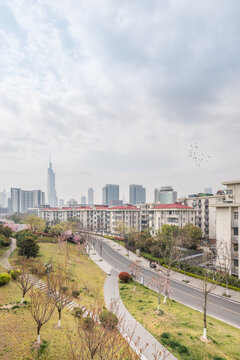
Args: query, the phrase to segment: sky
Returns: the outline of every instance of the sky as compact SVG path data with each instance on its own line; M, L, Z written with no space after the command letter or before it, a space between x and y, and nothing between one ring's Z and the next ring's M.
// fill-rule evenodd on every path
M113 0L0 0L0 189L14 187L46 190L49 155L56 175L56 187L59 198L80 200L81 196L87 194L88 186L95 189L95 203L101 203L101 189L107 183L120 184L120 196L128 200L128 185L132 183L141 184L147 188L147 200L152 202L154 189L171 184L180 196L203 191L206 186L219 190L222 181L239 179L240 157L240 6L240 0ZM189 156L192 146L197 146L195 156Z

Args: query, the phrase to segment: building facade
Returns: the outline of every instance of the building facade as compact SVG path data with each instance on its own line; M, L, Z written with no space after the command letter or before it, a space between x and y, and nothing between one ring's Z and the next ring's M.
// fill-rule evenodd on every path
M156 204L160 203L161 204L172 204L177 202L177 192L173 190L172 186L163 186L159 189L155 189L154 192L154 203Z
M40 190L23 190L20 188L11 188L11 198L9 202L10 210L12 212L25 212L30 208L38 207L45 204L45 193Z
M58 200L55 185L55 174L53 170L51 161L50 160L47 176L47 185L48 203L49 205L54 207L58 205Z
M88 191L88 203L89 205L93 205L94 203L94 192L93 188L89 188Z
M129 186L129 203L134 205L137 204L146 203L146 188L145 188L141 185L132 184L130 185Z
M104 188L103 186L102 193L102 204L104 205L108 205L113 204L113 202L119 201L119 185L110 184L106 184Z

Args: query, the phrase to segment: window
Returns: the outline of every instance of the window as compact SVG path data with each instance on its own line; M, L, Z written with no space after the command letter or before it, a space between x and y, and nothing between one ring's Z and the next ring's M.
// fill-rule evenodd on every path
M234 227L233 230L234 235L238 235L238 228Z
M173 214L172 213L172 211L169 211L169 215Z
M237 220L238 218L238 212L236 212L238 211L234 212L234 219Z
M234 267L238 267L238 259L234 259Z
M238 251L238 243L235 243L234 246L234 251Z
M233 190L232 190L228 189L230 190L226 190L226 194L233 194Z

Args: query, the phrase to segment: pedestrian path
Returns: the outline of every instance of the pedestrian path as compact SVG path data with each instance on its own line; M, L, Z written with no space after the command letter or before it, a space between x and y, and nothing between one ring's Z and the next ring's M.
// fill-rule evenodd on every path
M177 358L173 355L152 336L128 311L125 307L122 301L119 292L117 271L112 270L111 275L107 277L104 286L104 296L106 305L109 310L113 310L115 312L112 308L112 304L117 304L116 313L117 316L124 319L124 327L121 329L119 329L125 338L131 338L131 345L135 351L139 356L141 360L176 360ZM142 348L142 354L139 353Z
M16 239L14 238L10 238L11 240L10 250L9 248L0 258L0 266L4 268L8 271L12 269L12 267L8 259L12 252L15 250L16 246Z

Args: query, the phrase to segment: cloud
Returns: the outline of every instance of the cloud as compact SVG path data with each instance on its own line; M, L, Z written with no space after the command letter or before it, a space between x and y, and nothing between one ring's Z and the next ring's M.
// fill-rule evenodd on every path
M47 159L51 154L57 175L58 194L65 198L73 197L80 198L90 185L98 188L97 201L101 200L101 187L106 182L120 182L126 195L128 183L138 182L149 187L149 201L153 198L153 188L167 183L172 184L182 193L201 191L206 183L214 186L224 179L238 177L235 154L239 152L238 138L240 133L239 118L239 45L240 25L238 19L240 4L238 0L227 1L221 0L194 2L188 0L154 1L150 4L143 0L123 1L103 0L100 5L98 0L31 1L26 0L9 2L1 0L0 5L0 74L0 159L4 173L9 170L9 177L4 176L4 183L0 181L0 188L7 182L9 187L16 185L9 167L17 167L20 158L22 170L17 181L23 186L45 187ZM185 147L196 141L214 157L200 169L196 169L186 156Z

